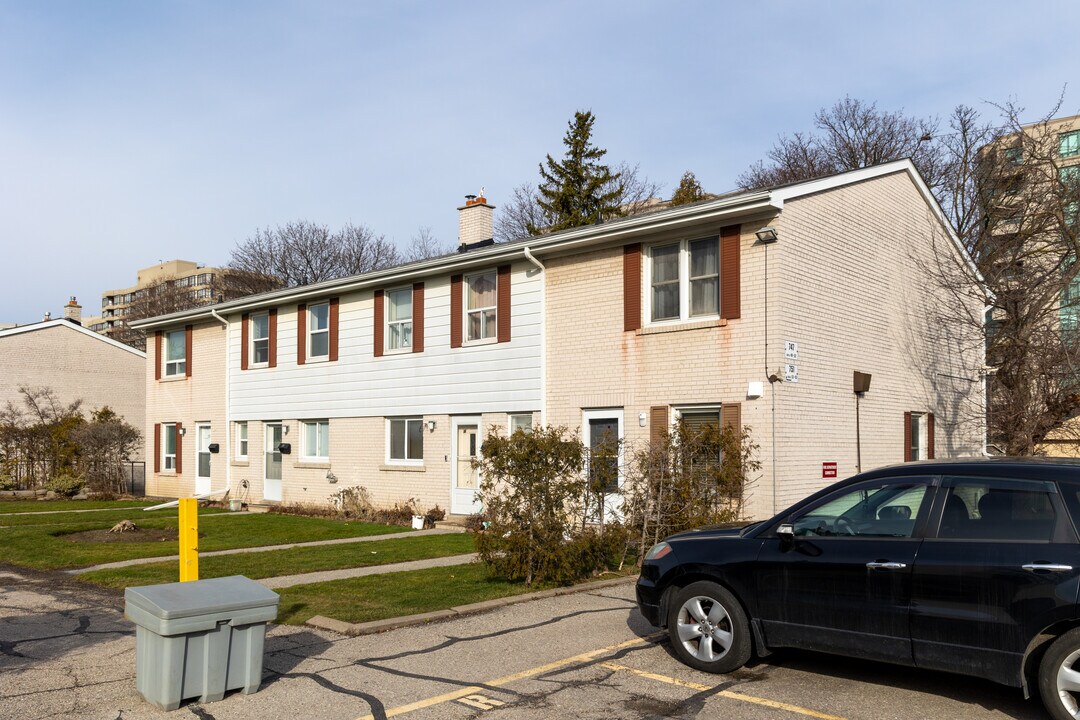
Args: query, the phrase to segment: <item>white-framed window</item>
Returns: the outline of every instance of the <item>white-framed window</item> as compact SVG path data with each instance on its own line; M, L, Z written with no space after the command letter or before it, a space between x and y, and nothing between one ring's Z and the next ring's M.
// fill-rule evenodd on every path
M310 305L307 309L308 359L312 360L329 359L329 302Z
M491 271L466 277L466 341L488 340L496 338L497 328L497 275L496 271Z
M165 376L182 376L186 374L186 331L182 329L165 333L165 353L164 372Z
M256 366L266 366L269 362L269 353L270 349L269 334L270 323L269 314L264 312L250 316L250 341L251 345L250 350L251 365Z
M240 460L248 460L248 423L244 421L236 423L236 458Z
M910 456L912 461L927 459L927 413L913 412L910 415L911 428L910 426L911 443Z
M176 471L176 442L177 432L175 423L164 423L161 425L162 441L162 458L161 467L167 471Z
M531 433L533 430L533 417L532 413L523 413L519 414L509 414L509 432L512 434L519 430L526 433Z
M329 420L313 420L301 422L303 446L301 456L305 459L324 461L329 461Z
M413 307L412 288L402 288L386 291L387 350L394 350L407 349L412 347L412 317Z
M719 317L719 239L714 236L653 246L649 248L648 276L649 292L649 318L652 323L683 321L698 318Z
M423 460L423 440L424 424L422 418L392 418L387 420L387 458L388 462L420 464Z

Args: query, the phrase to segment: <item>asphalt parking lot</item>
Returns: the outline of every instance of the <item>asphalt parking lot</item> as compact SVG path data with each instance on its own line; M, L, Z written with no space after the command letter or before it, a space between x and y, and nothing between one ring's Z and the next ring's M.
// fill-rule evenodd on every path
M603 718L712 717L757 719L842 718L863 720L897 718L1046 718L1037 699L1025 701L1020 691L979 680L804 653L773 656L728 676L710 676L682 666L634 609L632 584L525 603L482 614L370 636L351 638L309 628L273 626L267 637L263 688L253 696L234 693L216 703L190 703L169 714L144 703L134 687L135 647L133 627L122 617L122 598L67 580L21 570L0 569L0 718L175 718L230 719L305 718L356 720L363 718Z

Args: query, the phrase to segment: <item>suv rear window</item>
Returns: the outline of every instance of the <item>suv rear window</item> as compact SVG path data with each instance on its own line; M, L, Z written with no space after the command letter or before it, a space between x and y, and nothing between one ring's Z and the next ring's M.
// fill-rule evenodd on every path
M942 538L1048 542L1052 539L1057 518L1049 490L1041 483L1026 486L999 481L970 478L954 478L948 487L938 536Z

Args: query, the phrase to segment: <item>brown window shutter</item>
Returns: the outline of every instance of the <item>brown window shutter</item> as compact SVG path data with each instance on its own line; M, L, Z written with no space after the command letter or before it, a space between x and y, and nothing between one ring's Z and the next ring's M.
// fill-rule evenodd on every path
M247 370L249 366L249 314L245 312L242 316L241 329L241 370Z
M175 449L176 453L175 460L175 471L177 475L182 474L182 467L183 451L182 444L183 436L182 431L183 427L181 422L177 422L174 427L175 439Z
M154 473L160 473L161 443L161 427L160 423L155 423L154 426L153 449L153 463Z
M306 314L307 308L306 304L299 304L297 307L297 364L302 365L306 363L306 356L307 330L306 325L307 319Z
M497 268L497 342L501 343L511 341L511 265L502 265Z
M910 462L912 458L911 450L912 440L911 424L912 416L912 412L904 412L904 451L903 456L904 462Z
M329 318L328 323L329 339L329 361L337 361L339 353L339 344L338 340L339 332L339 298L331 298L329 301Z
M720 299L721 317L727 319L736 319L741 317L741 280L740 259L741 225L721 227L720 236Z
M418 282L413 285L412 301L413 305L412 311L412 352L417 353L423 352L424 348L424 282Z
M375 357L381 357L384 353L385 341L384 337L385 319L384 290L376 290L374 293L373 330L373 353Z
M272 368L276 367L277 361L277 309L273 308L268 311L268 350L269 354L268 367Z
M663 443L669 432L669 408L665 405L660 406L652 406L650 409L650 443L655 446Z
M741 413L741 403L726 403L721 406L720 420L722 428L730 428L737 434L741 435L742 430Z
M155 343L154 360L155 368L154 372L155 380L160 380L161 378L163 360L162 359L162 331L159 330L155 332Z
M632 331L640 329L641 325L641 244L631 244L623 247L623 295L624 331Z
M450 318L450 344L451 348L458 348L462 346L463 316L463 275L455 275L451 277Z
M193 325L185 325L185 377L191 377L192 373L192 358L193 336Z
M934 413L927 413L927 459L935 459L935 444L934 440L935 422Z

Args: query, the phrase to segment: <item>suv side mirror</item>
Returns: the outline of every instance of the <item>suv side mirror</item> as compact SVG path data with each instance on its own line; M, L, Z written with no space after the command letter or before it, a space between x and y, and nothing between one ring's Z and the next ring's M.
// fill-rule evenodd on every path
M786 523L778 526L776 533L778 538L783 542L793 542L794 538L794 524Z

